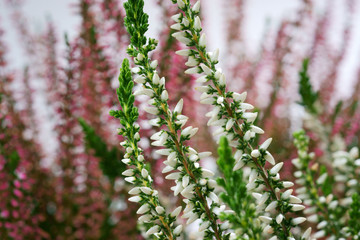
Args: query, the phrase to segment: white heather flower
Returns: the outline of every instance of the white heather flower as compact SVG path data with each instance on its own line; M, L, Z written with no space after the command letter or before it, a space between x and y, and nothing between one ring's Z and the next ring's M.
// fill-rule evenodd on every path
M182 49L184 50L179 50L175 52L177 55L184 56L186 57L190 55L191 54L191 50L189 49Z
M282 214L280 214L276 217L276 221L279 225L281 223L284 217Z
M161 86L164 86L165 84L165 77L162 77L159 82L160 87Z
M219 79L219 85L221 86L225 86L226 84L226 78L224 74L222 72Z
M167 173L175 169L171 166L166 166L162 171L162 173Z
M313 238L317 239L315 238L321 238L325 236L326 232L323 230L316 232L313 236Z
M218 96L217 102L218 104L222 104L224 101L224 99L221 95L219 98Z
M182 207L180 206L176 208L171 214L171 216L176 218L180 213L182 209Z
M256 133L259 134L264 134L264 130L263 130L260 128L256 126L252 125L251 127L251 131Z
M157 60L153 60L150 65L150 66L152 69L156 69L158 65L158 61Z
M328 224L327 221L323 220L325 221L321 221L317 226L318 229L322 229L323 228Z
M200 31L201 29L201 21L199 16L196 16L195 19L194 24L194 28L196 31Z
M193 6L192 11L195 13L199 13L200 9L200 1L197 1Z
M163 155L168 155L172 152L171 149L161 149L154 151L158 154Z
M145 204L141 206L136 213L139 214L143 214L149 211L150 209L150 208L149 204Z
M192 214L188 219L186 223L188 225L192 223L196 220L198 219L198 215L196 213L192 213Z
M177 0L178 7L181 9L183 9L185 6L185 4L183 0Z
M226 127L225 127L227 131L231 129L233 126L235 122L233 119L229 119L226 124Z
M319 184L319 185L324 183L328 175L329 174L325 173L323 174L317 179L316 183Z
M213 97L209 97L211 98L208 98L200 100L201 105L202 104L206 104L210 105L213 104L214 100Z
M201 223L199 228L198 231L201 232L205 230L210 226L210 222L208 221L203 222Z
M260 156L260 151L257 149L256 149L252 151L251 154L252 157L257 158Z
M246 110L250 110L254 108L254 106L248 103L240 103L240 108Z
M179 13L174 15L170 18L176 22L180 22L182 15L183 14Z
M200 47L206 47L206 37L205 33L202 33L200 37L199 42Z
M174 113L176 113L181 114L183 107L183 99L180 99L178 103L177 104L174 109Z
M210 192L209 196L211 200L215 202L215 203L219 203L219 199L217 195L213 192Z
M288 188L294 186L294 183L290 181L284 181L283 184L284 188Z
M213 172L210 170L203 168L202 169L202 177L205 178L211 177L214 176L214 172Z
M271 143L272 142L272 138L269 138L263 142L260 146L259 148L264 150L268 150L267 149Z
M304 233L302 236L302 238L306 240L307 239L310 237L311 232L312 228L310 226Z
M258 114L257 112L247 112L243 114L242 117L244 118L249 122L254 122Z
M268 225L264 227L263 231L269 234L272 234L273 232L273 228L269 225Z
M244 102L247 96L247 92L244 92L240 94L238 93L233 93L233 97L235 101L242 102Z
M133 80L137 83L142 84L146 82L146 78L140 75L140 76L137 77Z
M259 219L263 222L267 224L271 223L272 219L271 217L265 216L259 216Z
M310 216L306 219L310 222L314 222L312 223L318 222L318 218L317 214L314 214Z
M171 24L170 28L178 31L182 30L182 27L180 23L176 23L172 25Z
M201 63L200 66L204 73L209 76L210 75L213 73L211 69L203 63Z
M206 80L208 80L206 75L200 77L195 81L198 83L204 83L208 81Z
M199 158L203 159L201 158L204 158L209 157L213 154L210 152L202 152L198 154Z
M275 165L275 166L271 168L270 173L271 174L273 174L274 175L278 173L282 167L284 163L282 162L279 163Z
M274 201L270 203L265 209L266 213L267 212L271 211L276 208L277 204L277 201Z
M166 101L168 100L168 92L165 90L164 90L161 95L161 100Z
M140 187L140 189L143 193L147 195L151 195L153 192L151 188L147 187Z
M149 175L147 170L146 169L142 169L141 174L143 178L147 178Z
M145 222L150 222L150 221L152 217L152 215L150 214L145 214L147 215L143 215L138 218L138 220L140 223Z
M270 164L274 165L275 163L275 161L273 157L270 152L266 151L265 160L269 162Z
M196 74L200 72L200 71L199 67L192 67L194 68L190 68L185 71L185 74Z
M165 212L165 209L161 206L157 206L155 209L158 214L161 215Z
M156 73L153 74L152 82L153 84L158 85L160 82L160 78L158 74Z
M122 171L122 175L127 176L133 176L134 174L134 173L133 169L129 169L125 170L123 173Z
M140 193L140 188L139 187L135 187L131 189L128 193L131 195L136 195Z
M158 115L159 111L156 107L145 107L144 110L148 113L155 115Z
M298 204L292 204L289 206L293 207L291 209L294 211L300 211L306 208L305 207L305 206Z
M146 232L147 237L148 236L149 236L156 233L160 230L160 227L157 225L156 225L152 227Z
M211 55L210 53L210 58L212 62L217 62L218 61L219 53L219 49L216 49Z
M188 19L188 17L187 19L186 17L182 19L182 24L186 27L188 27L190 23Z
M235 165L234 164L233 171L235 171L241 168L245 165L245 162L240 159L239 159Z
M174 230L174 234L176 235L180 235L181 231L182 233L183 227L182 225L178 225Z
M282 192L281 198L284 199L288 199L292 193L293 191L293 189L290 189L286 190L283 194Z
M135 182L136 178L134 177L127 177L123 179L128 182L133 184Z
M267 192L265 192L261 197L259 200L258 204L261 205L265 203L269 197L269 193Z
M304 217L299 217L292 219L291 223L292 222L294 225L298 225L304 222L305 220L306 222L306 218Z
M144 88L136 90L133 94L135 95L133 96L145 95L151 97L155 94L154 93L151 89L147 89Z
M183 176L182 181L182 185L184 188L188 186L189 185L190 177L188 175L184 175L186 176Z
M130 70L134 73L139 73L140 72L140 68L139 67L135 67Z
M177 180L181 177L181 172L173 172L175 173L171 173L165 177L166 179Z
M134 197L130 197L128 200L131 202L140 202L141 201L141 197L139 196L132 196Z
M178 182L173 190L174 192L174 196L177 196L183 189L181 182Z

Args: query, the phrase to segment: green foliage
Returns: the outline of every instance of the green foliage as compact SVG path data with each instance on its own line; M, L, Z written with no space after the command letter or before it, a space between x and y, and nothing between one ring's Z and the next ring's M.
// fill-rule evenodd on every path
M117 94L119 102L121 106L122 110L111 110L110 115L116 118L120 119L120 123L125 127L131 126L137 120L138 116L138 109L134 105L134 101L135 99L132 91L134 84L132 80L132 77L129 65L129 59L124 59L122 66L120 70L120 74L118 79L119 81L119 86L117 89Z
M317 112L315 105L315 103L319 97L319 93L314 91L312 87L308 73L308 69L309 59L304 59L302 69L299 74L300 78L299 87L299 92L301 96L302 99L300 103L302 105L310 112L314 114L318 113Z
M243 174L242 170L232 171L235 161L233 157L231 148L226 137L221 137L218 150L219 159L217 161L220 170L223 174L223 178L218 178L217 183L224 188L225 192L221 193L220 198L236 213L232 214L224 213L220 216L223 221L227 220L232 224L234 229L237 229L243 233L248 235L250 239L260 239L261 233L261 227L255 224L255 218L257 218L255 211L255 206L253 201L253 197L248 194L246 187L246 183L243 179Z
M13 172L15 171L19 164L20 158L17 152L16 151L13 151L13 153L12 151L10 155L9 153L8 159L8 163L7 161L6 166L7 170L11 172L11 173L15 173Z
M79 122L82 127L83 131L85 135L85 139L86 147L94 151L94 155L100 159L99 166L104 174L110 179L110 181L114 182L116 178L122 176L121 173L126 169L126 165L119 160L122 156L122 153L115 148L115 147L109 150L105 142L101 138L101 137L96 134L94 129L89 125L83 119L79 119Z
M130 40L132 45L139 47L145 45L147 40L145 34L147 32L149 24L148 25L148 20L149 16L143 11L144 5L144 1L134 0L130 0L124 3L124 7L126 12L126 16L124 20L127 30L131 36Z
M349 220L348 225L349 229L348 232L351 233L352 237L356 237L354 236L360 237L360 220L359 222L360 216L360 197L358 193L354 193L352 197L353 202L352 203L350 207L349 214L350 219ZM358 238L353 238L356 239Z

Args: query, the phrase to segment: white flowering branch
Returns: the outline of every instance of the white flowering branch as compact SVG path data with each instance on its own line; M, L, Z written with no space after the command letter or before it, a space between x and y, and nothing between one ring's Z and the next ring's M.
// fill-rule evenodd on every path
M229 139L231 146L236 147L234 172L246 164L252 167L252 171L249 178L249 182L247 186L248 190L256 190L261 191L264 187L267 190L262 193L252 193L258 200L258 209L267 212L273 212L277 216L273 218L265 215L259 218L267 224L263 231L275 235L270 239L287 239L292 238L291 228L305 221L304 217L291 218L287 213L303 210L304 206L300 205L301 200L291 194L293 190L289 189L283 192L280 190L294 186L292 182L284 182L280 180L279 172L283 165L282 162L275 165L275 161L270 152L267 151L272 139L267 139L257 150L252 147L253 140L257 134L261 134L265 132L253 124L258 114L253 112L247 112L253 108L253 106L244 102L246 98L246 92L239 94L226 90L226 82L225 75L215 66L218 62L219 51L217 50L211 53L206 51L206 35L202 33L201 22L199 15L200 9L200 0L192 6L188 0L171 0L177 4L182 13L176 14L172 18L176 23L172 25L172 29L177 30L173 35L176 39L192 48L178 51L177 54L188 57L186 65L190 67L185 73L190 74L203 74L196 82L207 84L196 89L202 93L200 102L204 104L210 104L214 106L213 110L206 115L210 118L208 125L221 127L213 133L214 135L223 134ZM268 170L265 166L266 161L275 166Z
M135 185L128 193L135 196L129 197L129 201L138 203L141 205L136 214L142 214L138 221L149 223L146 235L150 235L154 234L160 239L172 240L179 236L182 229L181 225L176 227L175 222L177 217L181 210L181 207L176 209L170 214L166 214L165 208L161 204L158 198L158 192L152 188L153 181L149 173L149 167L144 162L143 151L137 146L140 139L139 131L140 127L136 122L138 115L137 107L133 106L134 100L132 93L133 84L128 60L124 59L119 78L120 86L117 90L119 101L122 109L110 112L111 115L119 119L124 128L118 128L118 133L125 137L125 141L120 144L127 150L122 161L130 167L122 173L125 177L125 181Z
M300 131L294 134L294 143L298 151L298 157L292 160L293 164L298 170L294 174L297 179L296 183L302 186L296 190L299 198L303 200L305 204L311 206L303 211L308 217L308 222L316 223L317 231L312 237L315 238L321 238L326 236L330 239L344 239L348 237L347 226L347 220L348 216L346 214L350 207L352 200L351 195L359 191L357 185L355 162L359 160L355 160L358 155L358 148L353 148L350 152L340 151L333 154L335 158L333 165L335 168L335 181L339 183L345 183L345 198L339 200L334 194L338 189L332 185L332 176L329 176L328 172L325 166L320 166L317 162L311 163L315 155L312 153L308 153L309 138L306 136L304 131ZM340 168L343 173L340 173Z
M183 129L186 123L188 118L181 114L183 106L183 100L180 100L173 111L170 110L168 103L168 94L165 87L165 79L159 77L156 71L157 65L157 60L152 61L149 57L149 52L156 48L157 41L153 39L147 39L144 34L147 30L148 25L147 21L148 17L143 11L143 1L130 0L124 4L126 12L126 17L125 22L127 29L131 36L131 44L128 49L128 54L134 58L134 62L138 67L132 69L139 75L134 81L142 85L142 88L134 93L136 95L146 95L150 97L149 103L151 106L145 108L145 111L157 117L149 122L156 127L166 126L166 130L164 129L154 134L151 138L153 140L152 145L166 147L157 151L158 154L167 156L167 161L163 162L167 165L162 172L165 173L172 172L165 177L174 180L176 184L172 189L175 195L181 194L185 199L186 206L183 217L188 218L187 225L198 219L202 220L199 231L205 231L205 237L209 239L215 238L216 240L224 239L228 224L220 224L218 218L218 214L225 209L225 205L220 205L218 197L214 192L216 182L208 178L214 175L212 172L201 167L199 163L199 160L210 155L208 152L200 153L186 144L186 141L196 134L198 129L190 126Z

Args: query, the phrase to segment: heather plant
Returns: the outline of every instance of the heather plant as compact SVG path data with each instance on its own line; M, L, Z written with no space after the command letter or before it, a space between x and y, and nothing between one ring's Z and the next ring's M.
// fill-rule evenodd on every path
M353 91L346 100L337 96L336 80L341 76L340 67L349 49L348 44L352 38L351 16L355 15L354 1L343 2L350 17L345 23L339 45L333 46L327 35L333 27L333 5L327 3L324 15L316 14L313 1L303 0L293 18L283 20L275 33L270 28L265 32L258 55L252 55L247 47L244 29L246 1L224 1L226 43L222 51L209 49L203 29L210 28L204 16L209 17L198 0L157 1L160 33L158 39L148 38L148 15L143 11L144 0L128 0L123 7L120 0L80 0L73 6L80 20L79 31L73 38L65 37L65 47L61 47L56 22L49 22L44 32L34 33L21 9L23 1L7 0L11 10L13 23L20 37L25 58L32 59L19 71L10 71L5 58L6 47L0 43L0 130L0 177L2 182L0 192L0 239L273 239L357 239L359 235L359 160L360 112L358 107L360 78L356 79ZM295 105L304 109L304 116L293 115ZM46 114L40 115L39 98L43 98ZM52 127L44 141L45 122ZM305 130L292 134L292 129L300 127ZM114 77L122 64L118 81ZM218 68L220 59L224 70ZM56 145L51 149L51 138ZM130 59L124 59L126 51ZM330 70L324 71L322 64Z
M182 11L171 18L176 22L170 27L178 32L172 34L177 40L189 47L175 53L188 58L186 74L202 74L196 81L205 85L196 88L201 92L200 103L212 105L213 109L207 115L210 119L207 125L218 126L215 135L225 135L220 150L219 164L225 178L217 181L226 190L222 198L234 211L229 211L235 215L231 221L219 222L217 215L217 209L225 210L226 205L220 205L219 199L214 192L216 186L206 186L206 182L211 180L212 173L208 175L197 162L200 157L196 150L183 144L199 131L190 126L182 130L187 120L186 116L180 115L183 108L183 103L181 99L172 112L167 103L169 95L165 87L166 83L165 78L160 78L156 70L158 62L149 58L149 52L155 49L158 41L145 37L148 26L148 16L143 11L143 1L130 0L124 4L126 11L125 23L131 38L128 54L133 57L136 65L132 70L137 76L134 81L141 84L140 88L126 98L132 105L134 96L145 95L150 98L148 102L152 107L145 107L145 111L157 117L149 122L156 127L167 126L152 136L154 146L162 146L166 148L157 150L159 154L168 156L163 173L171 172L166 178L175 180L174 195L181 193L186 204L183 217L188 218L187 225L200 218L199 233L205 230L204 239L222 239L251 238L256 239L261 232L272 235L271 239L309 239L311 232L311 227L298 237L295 228L306 220L298 213L305 208L300 197L304 199L306 205L316 205L307 209L306 213L313 213L320 202L326 201L331 207L321 205L323 211L335 209L334 213L329 212L329 216L320 219L317 215L310 220L318 223L314 237L341 237L344 232L343 227L336 227L340 232L333 231L333 236L330 231L320 230L326 227L331 228L330 218L337 219L348 212L337 208L337 201L332 202L334 196L329 193L329 184L325 165L321 169L321 175L315 182L320 186L312 185L314 180L309 177L297 181L298 185L310 181L309 186L297 189L298 197L292 195L294 184L290 181L281 181L279 172L283 166L282 162L276 163L270 152L267 151L272 139L268 139L255 148L253 140L257 135L265 132L254 124L258 113L249 111L254 107L245 102L246 92L240 94L227 90L225 75L217 67L219 51L207 52L206 37L202 30L200 16L200 0L192 6L189 2L181 0L174 1ZM306 71L308 61L304 61L304 68L300 75L300 93L303 98L302 104L312 113L317 113L314 105L318 95L312 91ZM240 199L235 197L231 199L231 181L236 177L232 173L247 165L250 169L244 195ZM298 153L303 165L299 166L299 160L293 161L296 166L308 172L310 155L306 155L306 137L300 133L295 135ZM146 233L158 236L167 235L163 227L151 228ZM121 120L126 132L131 131L133 123L129 124L124 121L125 117L114 112L110 113ZM312 195L312 200L306 198L306 191L316 194L318 187L328 198ZM234 218L248 217L250 226L241 226ZM257 207L246 203L249 199L245 192L251 193L258 203ZM235 208L240 202L234 204L234 200L245 202L243 211ZM234 160L231 160L230 145L235 151ZM146 198L139 196L130 198L140 202ZM130 155L136 147L125 146ZM225 160L222 151L228 151L229 159ZM296 178L304 174L300 171L295 173ZM262 221L263 225L252 219L256 217ZM119 101L124 101L119 97L125 93L118 91ZM221 220L231 219L227 213ZM132 88L132 84L124 83L126 88ZM266 161L275 166L268 168ZM122 160L131 163L130 158ZM230 231L231 227L240 231ZM205 197L209 197L209 201L205 201Z

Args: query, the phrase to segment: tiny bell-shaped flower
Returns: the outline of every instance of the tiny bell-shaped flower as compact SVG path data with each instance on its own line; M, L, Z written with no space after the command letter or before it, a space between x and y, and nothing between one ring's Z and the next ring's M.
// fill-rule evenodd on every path
M183 9L185 6L185 4L183 0L177 0L178 7L181 9Z
M200 37L199 42L200 47L206 47L206 37L205 33L202 33Z
M152 227L146 232L147 237L148 236L149 236L158 232L160 229L158 225L156 225Z
M193 6L192 11L195 13L199 13L200 9L200 0L196 2Z
M178 103L177 104L174 109L174 113L176 113L181 114L183 107L183 99L180 99Z
M282 162L281 162L277 164L270 170L270 174L276 175L280 170L282 167L284 163Z
M306 218L304 217L299 217L292 219L291 223L292 222L294 225L298 225L304 222L305 220L306 222Z
M150 66L152 69L156 69L158 65L158 61L157 60L153 60L150 65Z
M201 21L199 16L196 16L195 19L194 24L194 28L196 31L200 31L201 29Z

